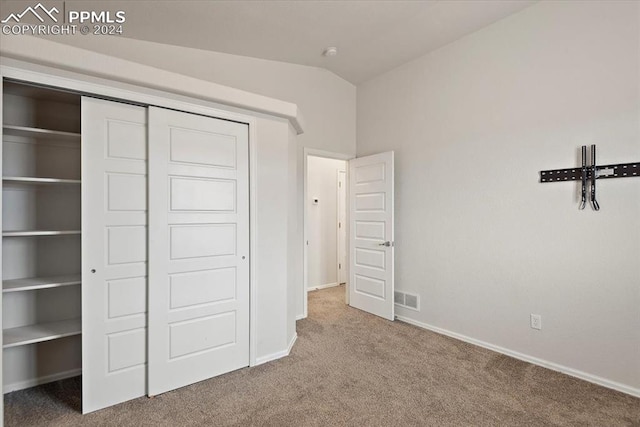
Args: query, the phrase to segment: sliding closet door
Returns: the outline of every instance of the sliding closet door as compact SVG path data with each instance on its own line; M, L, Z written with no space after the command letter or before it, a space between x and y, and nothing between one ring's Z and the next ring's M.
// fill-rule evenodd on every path
M89 98L82 98L82 308L83 414L146 394L146 352L147 216L147 108Z
M248 125L157 108L149 107L149 210L149 395L155 395L249 365L249 223L248 184Z

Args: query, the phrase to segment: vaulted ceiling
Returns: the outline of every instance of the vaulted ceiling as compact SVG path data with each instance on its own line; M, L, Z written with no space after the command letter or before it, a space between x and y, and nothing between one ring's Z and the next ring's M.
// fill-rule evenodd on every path
M459 0L375 1L137 1L94 2L110 9L120 8L126 11L125 37L162 43L325 68L355 84L362 82L451 42L529 6L536 2L531 0ZM322 55L325 47L336 46L339 51L338 56L328 57Z

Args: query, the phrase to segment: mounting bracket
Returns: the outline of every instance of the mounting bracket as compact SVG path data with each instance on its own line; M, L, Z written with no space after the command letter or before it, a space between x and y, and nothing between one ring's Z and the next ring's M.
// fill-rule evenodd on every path
M596 145L591 145L591 165L587 166L586 146L582 146L582 166L568 169L557 169L540 171L540 182L544 183L574 181L580 180L582 183L582 195L580 207L581 211L586 206L587 198L587 183L591 185L590 200L591 204L594 210L598 211L600 207L596 199L596 179L640 177L640 162L615 164L596 166Z
M613 178L618 178L635 177L640 176L640 162L635 163L627 163L596 166L596 179ZM581 167L566 169L545 170L540 172L540 183L582 180ZM589 167L587 174L587 179L591 179L593 167Z

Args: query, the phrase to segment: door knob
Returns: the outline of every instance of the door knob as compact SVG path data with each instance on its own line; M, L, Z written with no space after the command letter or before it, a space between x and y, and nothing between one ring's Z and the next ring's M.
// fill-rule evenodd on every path
M384 242L379 244L378 246L383 246L388 247L392 246L392 245L390 241L386 241Z

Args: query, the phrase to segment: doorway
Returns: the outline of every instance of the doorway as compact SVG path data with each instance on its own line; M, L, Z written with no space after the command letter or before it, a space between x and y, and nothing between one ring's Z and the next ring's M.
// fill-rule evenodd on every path
M347 181L348 159L352 156L305 149L304 162L304 268L303 295L304 317L307 317L307 292L345 284L345 302L348 302L348 247L347 221L348 201Z

